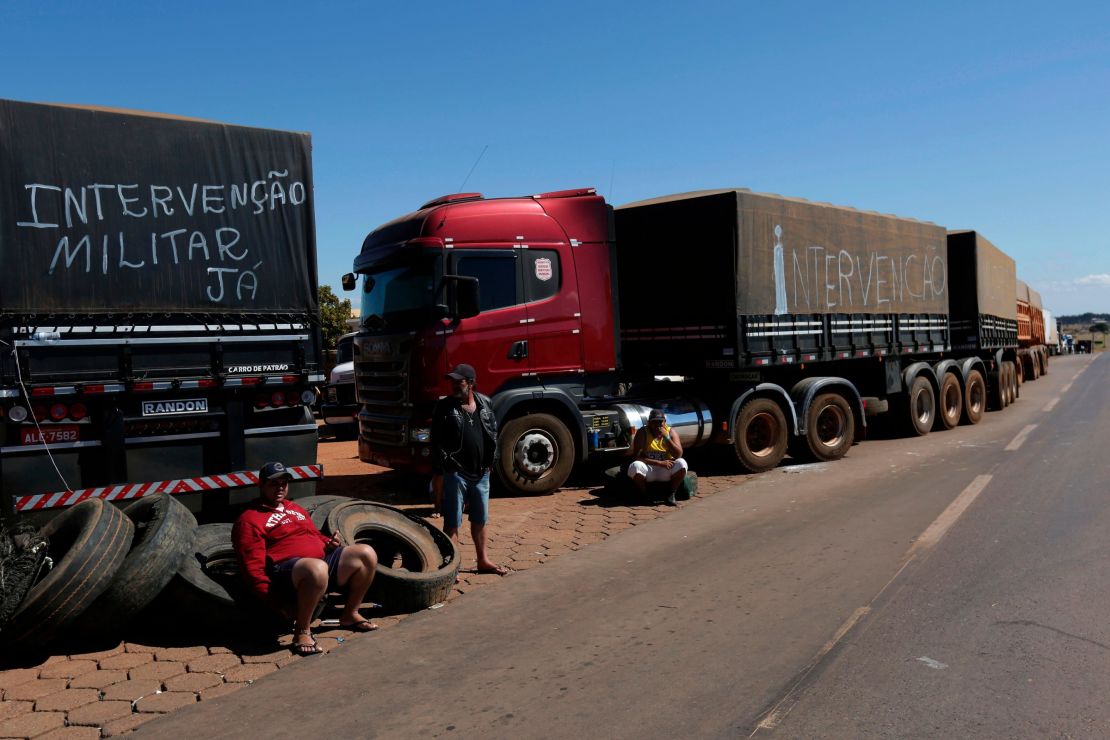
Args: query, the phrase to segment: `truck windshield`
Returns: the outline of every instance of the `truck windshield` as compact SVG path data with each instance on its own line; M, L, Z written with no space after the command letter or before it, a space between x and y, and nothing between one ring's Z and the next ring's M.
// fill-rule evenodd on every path
M431 308L435 301L435 291L439 276L440 259L438 255L433 258L402 266L395 266L364 273L362 285L361 315L364 325L372 319L383 322L387 327L396 328L425 321L431 317Z
M353 361L353 338L349 337L341 337L338 342L337 347L336 364L341 364Z

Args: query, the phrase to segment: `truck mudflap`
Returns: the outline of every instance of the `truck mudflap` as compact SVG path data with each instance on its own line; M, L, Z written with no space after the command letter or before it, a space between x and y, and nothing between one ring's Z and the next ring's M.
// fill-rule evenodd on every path
M232 473L140 483L130 483L22 496L14 500L16 512L27 512L68 507L90 498L99 498L109 501L123 501L132 500L159 493L177 494L202 494L209 491L246 488L258 485L257 473L253 471L241 471ZM323 478L323 464L286 467L295 481L314 481Z

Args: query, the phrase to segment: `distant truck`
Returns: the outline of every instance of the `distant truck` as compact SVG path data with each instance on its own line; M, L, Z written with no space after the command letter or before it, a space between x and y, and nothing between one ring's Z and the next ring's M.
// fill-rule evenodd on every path
M120 501L163 491L180 495L193 510L213 519L230 503L254 494L254 472L267 460L282 460L294 470L294 496L310 493L322 471L316 463L317 430L310 411L313 384L322 384L310 135L127 111L0 101L0 347L0 488L4 513L56 510L91 496Z
M1046 336L1046 344L1048 352L1050 356L1061 354L1062 350L1062 342L1057 321L1049 310L1045 309L1042 310Z
M326 400L321 405L321 416L336 438L342 440L354 440L357 436L358 426L357 414L359 409L355 395L353 352L354 332L338 338L336 353L336 363L329 374L329 382L325 390Z
M663 408L687 448L713 443L731 447L740 467L754 473L775 467L788 453L800 459L836 460L862 437L868 415L890 412L912 435L979 421L990 400L999 408L1015 399L1017 333L1014 262L973 232L952 233L929 223L736 189L685 193L612 208L590 188L498 200L467 192L438 198L370 233L343 284L350 291L360 282L362 327L355 340L354 367L360 405L359 456L365 461L424 472L430 469L430 417L433 403L448 390L444 372L459 361L476 367L479 390L491 395L500 424L500 483L511 492L548 492L563 484L578 461L588 458L620 461L651 408ZM655 383L658 376L682 376L684 382Z
M1048 361L1049 353L1047 345L1046 323L1040 294L1018 279L1016 287L1016 295L1018 319L1018 366L1019 382L1026 380L1035 380L1048 371Z

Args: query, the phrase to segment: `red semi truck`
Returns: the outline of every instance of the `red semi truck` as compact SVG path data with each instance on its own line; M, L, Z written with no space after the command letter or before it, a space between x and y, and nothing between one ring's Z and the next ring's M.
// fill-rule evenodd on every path
M355 341L354 362L360 420L359 455L365 461L423 472L429 471L431 406L449 390L443 374L460 361L476 367L479 389L491 396L500 424L501 463L495 475L510 492L548 492L563 484L579 460L622 456L651 408L663 408L687 448L709 443L729 445L741 467L754 473L772 468L788 453L806 459L837 460L862 436L868 415L894 412L912 434L979 421L992 394L998 408L1016 397L1014 262L973 232L953 232L924 222L742 190L716 190L675 195L612 208L590 188L496 200L469 192L438 198L376 229L366 238L343 287L360 290L363 324ZM962 327L957 348L952 345L955 326ZM682 382L659 382L660 376L678 376Z
M1040 295L1023 281L1017 280L1016 294L1018 321L1018 369L1019 381L1034 380L1047 373L1049 352L1046 333L1045 316Z

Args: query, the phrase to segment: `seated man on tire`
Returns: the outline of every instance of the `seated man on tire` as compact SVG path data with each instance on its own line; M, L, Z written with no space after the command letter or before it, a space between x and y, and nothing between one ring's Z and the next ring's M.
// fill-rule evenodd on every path
M374 631L377 627L358 612L377 569L377 553L367 544L340 546L338 536L329 538L318 530L305 510L294 502L286 500L291 475L281 462L265 463L258 474L260 497L235 521L232 536L244 579L253 592L272 608L285 613L288 604L293 603L295 618L293 649L299 655L314 655L322 652L311 632L310 625L315 608L328 591L346 590L346 600L339 621L341 627L362 632Z
M646 493L648 482L669 482L669 494L665 501L667 506L676 506L676 492L683 482L688 466L682 457L683 449L676 431L667 424L665 413L658 408L649 413L648 426L637 431L632 444L633 461L628 468L628 473L640 493Z

